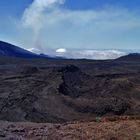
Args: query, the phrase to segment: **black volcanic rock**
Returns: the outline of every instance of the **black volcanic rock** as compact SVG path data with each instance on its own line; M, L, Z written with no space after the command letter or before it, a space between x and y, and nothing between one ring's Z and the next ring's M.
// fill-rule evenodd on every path
M68 65L64 67L60 70L58 71L62 72L66 72L64 73L71 72L79 72L80 70L81 69L73 65Z
M127 115L140 115L140 63L132 63L125 62L120 61L119 63L115 61L97 61L85 60L87 61L79 60L63 60L33 59L27 59L24 62L23 59L14 58L14 63L10 63L8 59L1 60L2 58L0 56L0 61L6 62L4 64L0 63L0 120L13 121L20 121L45 122L62 122L76 120L80 120L84 119L88 120L92 119L97 116Z
M34 66L26 66L22 68L21 73L22 74L28 74L26 75L31 74L39 73L40 72L39 68L38 68Z
M60 70L60 71L62 74L63 83L59 86L59 92L65 95L67 95L73 98L76 98L81 96L85 96L86 89L83 88L88 87L89 82L91 79L90 77L81 71L81 69L76 66L72 65L69 65L65 67ZM89 94L86 95L89 96Z
M42 57L38 55L33 53L21 48L11 44L1 41L0 42L0 56L14 57L27 58L39 58Z

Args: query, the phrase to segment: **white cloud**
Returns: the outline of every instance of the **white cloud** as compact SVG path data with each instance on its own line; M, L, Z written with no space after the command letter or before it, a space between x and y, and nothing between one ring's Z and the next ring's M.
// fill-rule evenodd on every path
M54 9L50 12L44 12L41 19L40 20L41 23L44 23L43 27L43 31L41 31L43 35L42 37L43 45L46 47L51 46L49 47L56 48L61 47L71 49L69 48L75 49L73 48L81 49L79 48L86 49L120 49L131 48L131 46L136 47L134 48L138 47L138 42L140 45L140 41L138 39L139 34L138 31L140 28L140 17L136 12L130 11L126 9L117 9L108 8L100 10L69 10L57 8L55 9Z
M128 55L126 54L128 53L116 50L67 50L65 49L58 51L59 49L55 51L57 52L51 55L55 56L59 56L67 58L82 59L92 59L96 60L99 59L97 60L111 59L115 59L124 55Z
M61 49L57 49L56 52L57 53L61 53L59 54L64 53L67 51L67 50L63 48L59 48Z
M101 60L111 59L115 59L128 54L129 53L123 52L125 51L113 50L68 50L64 48L58 48L60 49L52 50L48 50L48 51L47 55L53 57L62 57L70 59L86 59ZM35 48L31 48L29 49L27 50L29 51L37 54L41 54L41 51Z

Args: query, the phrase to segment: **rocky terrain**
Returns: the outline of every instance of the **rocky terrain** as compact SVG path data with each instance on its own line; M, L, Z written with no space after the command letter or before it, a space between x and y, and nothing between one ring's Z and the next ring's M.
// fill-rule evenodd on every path
M95 120L91 121L71 122L60 124L53 124L45 123L41 124L31 123L18 123L0 122L1 123L0 128L0 140L139 140L140 138L140 120L139 118L129 117L125 116L127 117L120 117L100 118L96 118Z
M139 54L131 55L114 60L99 61L87 60L74 60L43 58L35 58L29 59L13 57L0 56L0 140L40 140L45 139L60 140L64 139L65 140L73 139L78 140L92 139L111 140L140 140L140 118L139 120L140 112L140 63Z
M133 62L129 63L125 61L122 62L114 60L106 61L77 60L58 60L36 59L26 59L8 58L2 59L1 57L0 70L0 120L16 122L22 122L26 121L43 123L46 122L57 123L69 121L80 120L89 120L95 117L101 116L126 115L140 115L140 63Z

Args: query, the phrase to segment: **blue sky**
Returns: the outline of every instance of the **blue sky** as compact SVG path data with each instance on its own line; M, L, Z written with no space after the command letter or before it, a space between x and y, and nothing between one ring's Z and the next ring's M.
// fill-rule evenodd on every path
M138 0L76 0L76 3L75 0L68 0L66 3L66 7L73 9L86 9L84 10L98 8L103 8L105 6L110 5L119 6L126 7L130 9L133 9L140 8L140 1Z
M27 49L38 50L42 51L46 53L56 49L63 48L71 50L84 50L88 49L99 50L108 50L112 49L119 50L129 50L138 51L140 48L140 0L64 0L53 0L56 2L49 4L45 3L45 1L52 1L50 0L40 0L44 5L44 7L40 2L38 7L36 0L0 0L0 40L2 40L13 43Z
M102 8L108 5L116 6L120 7L124 7L129 9L132 10L139 10L140 8L140 1L138 0L75 0L67 0L64 5L64 7L70 9L75 10L79 9L80 10L86 10L93 9ZM32 0L1 0L0 3L0 15L3 16L16 16L18 17L22 15L24 10L34 1Z

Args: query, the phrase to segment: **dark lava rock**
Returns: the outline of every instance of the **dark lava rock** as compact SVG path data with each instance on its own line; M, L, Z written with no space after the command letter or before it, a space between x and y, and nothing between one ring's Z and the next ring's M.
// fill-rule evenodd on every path
M2 131L0 131L0 138L5 138L6 136L6 134Z
M23 74L32 74L40 72L39 68L34 66L26 66L26 68L25 66L21 72Z
M56 122L54 123L76 120L86 119L90 119L96 116L113 115L125 115L129 114L134 115L140 115L140 74L139 76L140 68L140 63L126 63L119 65L113 64L117 62L102 62L102 64L97 62L85 61L80 60L78 61L72 60L71 59L72 63L68 63L65 59L65 62L61 60L61 62L52 60L47 64L45 59L42 64L35 64L36 60L29 64L27 62L22 65L18 65L18 70L16 65L0 66L0 120L13 121L11 122L23 121L40 122L38 123L51 122ZM45 69L40 68L45 66ZM41 62L43 60L37 60ZM67 65L69 64L75 64L73 65Z
M70 97L76 98L80 96L82 96L83 93L86 93L84 92L85 90L84 88L88 86L88 82L86 81L90 80L90 77L81 71L80 68L79 68L75 66L72 65L64 67L61 71L62 73L62 78L63 82L59 87L59 92L65 95L72 96Z
M61 72L66 73L69 72L76 72L81 71L79 70L81 69L76 66L72 65L68 65L68 66L61 68L62 69L58 71Z

